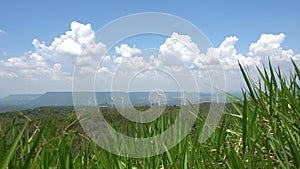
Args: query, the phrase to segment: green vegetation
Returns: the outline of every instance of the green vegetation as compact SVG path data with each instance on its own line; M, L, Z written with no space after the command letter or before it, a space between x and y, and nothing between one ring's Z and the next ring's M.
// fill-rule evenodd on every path
M167 152L153 157L143 158L128 158L115 155L103 150L85 136L77 120L72 108L68 107L49 108L43 108L1 115L0 128L0 169L11 168L86 168L174 168L291 168L300 168L300 92L299 88L300 72L294 61L294 73L287 78L279 69L275 70L269 65L270 69L258 70L262 81L256 82L250 79L246 71L241 66L241 71L247 85L243 90L243 98L239 98L227 93L228 98L232 103L227 105L221 122L213 135L204 143L200 144L198 140L203 123L202 113L205 114L207 104L200 106L200 112L192 131L177 145ZM112 108L102 108L102 112L108 121L119 131L131 135L137 135L145 137L162 132L164 128L170 126L179 107L168 106L164 115L153 123L153 130L144 130L146 126L139 127L135 124L127 121Z

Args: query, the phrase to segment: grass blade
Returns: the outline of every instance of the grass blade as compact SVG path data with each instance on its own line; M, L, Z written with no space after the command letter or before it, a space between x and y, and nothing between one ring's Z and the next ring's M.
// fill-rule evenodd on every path
M23 128L20 132L16 138L16 139L10 149L8 153L4 158L5 159L1 162L0 167L0 169L6 169L6 168L8 165L10 161L10 160L14 154L15 150L16 151L18 144L21 139L24 132L28 125L28 123L25 123L24 127Z

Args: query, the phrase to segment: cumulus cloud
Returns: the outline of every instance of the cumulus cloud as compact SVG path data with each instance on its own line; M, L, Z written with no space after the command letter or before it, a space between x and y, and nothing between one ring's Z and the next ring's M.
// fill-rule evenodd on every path
M74 67L75 64L80 65L82 70L88 71L89 67L91 67L91 64L97 64L99 60L99 54L103 53L106 49L105 45L101 43L97 43L95 39L96 37L94 32L90 24L83 24L73 21L70 26L71 31L67 31L62 35L54 39L50 44L51 45L46 45L45 42L42 42L37 39L33 39L32 43L35 49L33 52L31 50L22 56L12 57L5 60L0 60L1 72L1 77L12 78L38 79L43 78L57 80L64 79L71 79ZM13 72L14 74L10 73Z
M281 45L285 38L285 34L281 33L282 34L262 34L259 39L255 42L250 44L249 48L249 52L244 54L238 52L235 46L239 39L235 36L226 37L219 47L215 48L210 48L206 54L201 54L194 60L194 64L199 68L203 67L203 63L206 66L213 63L217 59L222 65L225 71L238 71L239 69L238 65L238 61L242 64L246 66L254 68L257 66L262 66L262 64L267 64L269 58L275 64L283 65L287 62L291 63L290 62L290 58L298 62L300 58L300 54L295 54L292 49L283 49ZM287 67L287 65L284 66Z
M73 21L71 24L71 30L66 32L65 34L60 36L60 37L54 39L54 41L48 46L46 46L44 42L41 42L36 39L33 40L33 44L36 50L36 52L41 53L45 56L44 57L50 58L54 60L60 60L64 58L75 58L81 55L83 51L87 51L87 49L91 50L92 48L95 52L93 53L101 51L105 49L105 45L100 43L96 43L95 40L96 37L94 32L90 24L86 24L86 25Z
M6 32L2 29L0 29L0 34L5 34Z
M170 72L177 73L183 72L182 66L187 66L191 69L195 76L202 79L200 80L208 82L212 76L209 74L214 74L216 71L220 73L220 66L222 67L229 82L237 83L237 87L243 81L239 70L238 61L243 65L248 67L250 72L256 72L256 66L260 67L264 64L266 65L269 57L273 63L277 63L283 65L283 67L288 68L289 66L282 62L290 63L290 59L299 60L299 54L295 54L291 49L284 50L281 45L285 37L284 33L276 35L272 34L264 34L255 42L249 46L249 52L245 53L240 53L236 48L236 44L239 40L237 36L232 36L226 37L222 43L217 47L208 48L206 53L201 52L196 44L192 40L192 38L187 35L181 35L177 33L173 33L159 48L159 55L150 57L150 60L145 60L140 57L144 56L138 56L132 57L134 52L127 52L129 51L140 51L136 53L141 55L140 50L124 44L120 47L116 47L116 53L121 54L122 57L115 57L113 62L120 64L124 58L128 58L126 64L126 70L140 69L148 66L158 67ZM180 65L178 60L176 58L185 63L185 65ZM257 78L257 74L251 73L254 78ZM228 84L228 86L236 86L232 88L237 89L236 85ZM125 50L126 52L120 52ZM122 55L121 53L127 53Z
M282 65L286 63L286 62L290 62L290 59L292 59L296 61L296 62L300 60L300 56L299 54L295 54L293 50L291 49L283 49L281 45L285 38L285 34L281 33L276 35L272 34L262 34L257 42L253 43L249 46L249 56L251 57L256 56L260 58L265 62L269 59L277 64Z
M238 53L235 47L235 45L239 39L235 36L231 36L226 38L225 39L217 49L216 47L216 50L219 55L221 64L223 65L225 70L238 69L238 61L243 64L249 66L249 67L258 65L259 64L261 59L260 57L255 55L251 56L246 56L240 53Z
M239 39L235 36L226 37L219 47L215 48L218 54L219 59L224 69L226 75L228 87L232 89L229 90L234 90L234 86L239 86L243 81L238 64L238 60L243 66L247 66L249 72L251 77L256 80L259 76L257 72L256 67L261 67L268 64L269 59L274 67L280 66L281 70L287 74L288 74L292 65L290 60L292 59L299 64L300 56L299 54L295 54L292 49L283 49L281 44L282 44L285 38L285 34L282 33L278 34L262 34L258 40L250 44L248 52L243 54L238 52L235 46ZM238 85L232 85L236 83Z
M132 46L132 47L127 44L122 44L119 46L115 47L115 52L118 56L113 56L106 59L107 55L103 60L105 63L101 65L111 68L112 73L113 72L118 72L118 74L121 74L122 78L128 78L130 79L135 74L142 69L151 66L152 62L150 60L144 59L147 57L143 56L142 51L134 46Z
M135 57L139 56L142 52L141 50L135 47L136 46L131 47L127 44L121 44L120 46L116 46L115 49L115 54L116 52L117 56L112 56L112 62L110 63L112 66L113 67L117 67L115 66L119 65L126 60L127 64L131 61L134 61L134 59L130 59L130 57ZM107 57L104 57L104 61L108 62ZM132 64L134 64L133 62Z
M269 34L262 34L257 42L251 44L249 48L249 55L254 56L252 55L261 56L265 56L261 54L265 54L271 51L272 53L270 54L280 54L277 52L281 50L281 44L285 38L285 35L282 33L277 35Z
M268 64L268 59L270 59L274 66L281 66L282 70L288 73L289 69L291 65L290 58L299 63L300 59L300 55L294 53L293 49L283 49L281 45L285 38L285 36L282 32L281 34L262 34L258 40L249 46L249 52L245 53L239 53L235 46L239 39L235 36L226 37L219 47L214 47L208 48L206 53L200 52L200 51L195 44L193 50L197 52L191 52L190 48L186 48L177 41L177 44L172 41L172 44L167 39L160 49L171 55L186 59L182 59L187 65L191 64L190 60L193 60L191 68L193 68L193 73L204 81L208 81L210 74L215 74L212 72L220 67L218 66L222 66L226 76L229 88L233 89L240 85L243 81L239 69L238 62L245 66L247 66L249 71L251 72L251 76L256 80L259 76L253 72L257 72L255 67L260 67ZM194 57L188 57L192 55L187 55L187 53L192 53ZM190 37L185 39L191 39ZM199 51L200 54L197 53Z
M0 60L0 78L23 79L40 80L38 79L55 80L70 80L73 74L74 66L77 65L78 71L83 75L92 73L96 73L104 81L113 77L115 72L121 69L125 76L121 78L130 77L141 70L149 67L152 71L146 71L139 74L138 78L146 79L146 77L163 79L163 73L159 73L153 68L157 68L178 74L186 75L187 71L183 66L187 66L197 78L210 78L205 71L214 69L218 66L222 65L228 78L233 78L228 82L233 82L240 73L237 61L251 68L261 65L269 59L288 68L285 64L290 62L291 57L299 64L300 59L300 55L295 53L292 49L283 49L282 44L285 38L285 34L262 34L258 40L250 44L248 53L240 53L236 48L239 39L235 36L226 37L222 43L217 47L210 47L205 53L201 51L197 45L189 35L181 35L175 32L161 44L157 55L145 56L142 50L135 46L131 46L124 44L115 47L115 56L104 56L106 49L106 45L96 41L96 36L90 24L83 24L73 21L70 26L70 30L56 38L48 45L44 42L37 39L33 39L32 44L34 47L34 51L30 51L21 56L11 57L6 59ZM98 65L99 61L102 64Z
M206 53L202 53L195 58L193 62L194 66L192 67L196 67L201 69L205 69L210 67L214 68L217 64L220 64L219 56L218 52L216 48L210 47L212 48L208 48Z
M165 42L161 45L159 49L161 57L162 56L166 56L171 54L176 57L180 58L182 61L187 62L188 62L194 59L200 52L200 51L197 45L193 42L191 37L187 35L181 35L175 32L168 38L167 38Z
M19 78L35 80L40 79L49 79L58 80L60 77L64 75L64 73L60 71L62 65L57 63L52 66L48 64L44 58L36 53L27 53L25 56L8 58L7 60L0 60L1 69L0 72L0 77L5 78Z
M115 47L115 51L116 53L121 55L123 57L129 57L139 54L141 54L141 50L135 47L136 46L130 47L126 44L122 44L120 45L122 46L118 47L119 46Z

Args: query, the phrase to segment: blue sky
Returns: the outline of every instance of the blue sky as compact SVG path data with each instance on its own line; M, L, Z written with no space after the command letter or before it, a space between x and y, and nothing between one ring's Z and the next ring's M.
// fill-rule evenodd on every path
M202 1L173 1L168 0L140 1L136 0L126 1L81 1L77 0L67 1L59 1L55 0L47 1L17 1L12 0L1 2L0 11L0 29L4 30L7 34L1 35L0 44L0 50L8 52L11 55L19 55L32 48L31 42L35 37L48 43L52 42L53 38L65 32L69 27L70 22L75 20L84 23L91 23L93 28L96 30L111 21L125 15L140 12L163 12L173 14L186 19L194 24L207 35L214 45L218 45L223 41L226 36L237 35L240 39L237 48L242 51L245 51L250 43L258 39L261 33L279 33L284 32L287 36L284 45L295 50L295 51L300 52L298 40L300 36L299 30L300 26L299 18L300 14L300 2L295 0L286 2L273 0L255 1L216 1L212 0Z
M169 13L183 18L195 25L205 33L215 47L219 47L226 37L235 36L239 39L235 45L237 52L246 56L249 52L249 44L259 41L261 34L271 34L278 35L283 32L284 36L284 41L280 44L283 49L292 49L296 57L300 50L299 40L300 38L300 24L299 20L300 12L300 2L296 0L292 1L278 1L274 0L254 1L239 1L235 0L221 1L208 0L204 1L148 0L150 1L131 0L129 1L87 1L71 0L59 1L57 0L45 1L30 0L26 1L5 0L1 1L0 10L0 60L4 61L12 57L22 56L27 52L36 50L32 44L34 38L47 45L51 44L55 37L59 37L70 29L70 24L74 21L83 24L90 24L93 30L97 30L106 24L118 18L123 16L140 12L160 12ZM42 87L35 90L30 88L31 84L45 83L45 86L52 86L50 90L59 90L70 89L67 87L62 87L69 84L58 83L54 84L40 81L23 80L19 78L8 78L0 77L1 86L0 97L12 93L41 93L47 91L47 87ZM24 87L15 84L20 82L24 83Z

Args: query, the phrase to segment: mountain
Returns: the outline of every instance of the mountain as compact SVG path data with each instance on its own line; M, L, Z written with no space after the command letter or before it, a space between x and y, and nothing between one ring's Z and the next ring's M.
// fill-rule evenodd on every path
M42 95L40 94L16 94L14 95L10 95L2 99L1 98L1 102L11 102L9 103L16 102L22 102L31 101L36 99Z
M38 99L33 100L33 104L37 105L38 106L68 106L73 105L72 94L72 92L48 92L37 98Z
M94 92L96 93L88 92L79 92L75 93L69 92L48 92L42 95L38 94L15 95L11 95L1 100L0 101L0 112L3 112L19 110L38 107L45 106L73 106L73 96L79 96L79 103L83 105L88 105L93 104L96 102L98 106L109 107L116 106L112 103L118 103L117 107L118 106L123 106L127 107L131 105L136 106L141 106L154 104L157 105L163 104L174 105L188 104L187 101L183 101L182 96L180 92L132 92L128 93L122 92ZM211 94L201 93L187 93L183 97L188 98L189 102L198 103L198 99L200 99L200 102L210 102ZM92 96L96 96L96 101L94 100ZM129 97L129 99L125 98Z
M31 108L35 107L32 104L33 101L37 99L42 95L40 94L17 94L13 95L10 95L4 98L0 99L0 112L2 112L18 110Z

